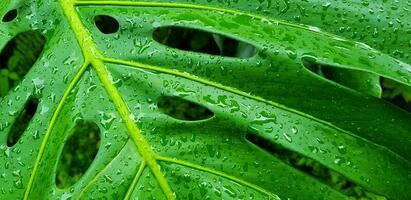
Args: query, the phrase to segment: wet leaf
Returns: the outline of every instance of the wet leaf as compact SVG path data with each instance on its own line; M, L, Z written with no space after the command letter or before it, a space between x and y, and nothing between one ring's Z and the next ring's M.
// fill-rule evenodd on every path
M30 2L17 0L0 2L0 15L4 21L0 24L0 45L3 49L17 34L28 31L36 31L44 35L46 43L42 52L17 86L0 100L0 199L280 199L350 199L350 194L329 185L318 176L301 172L301 166L320 166L330 173L330 179L344 178L345 182L359 187L376 198L402 200L411 197L411 115L380 98L379 76L411 87L411 60L409 46L411 39L411 4L407 1L331 1L247 1L193 0L123 1L42 0ZM59 161L73 158L61 155L78 121L86 121L97 125L100 136L98 151L92 163L85 164L87 170L66 187L60 189L56 183ZM173 47L153 38L155 31L165 27L178 27L206 32L214 37L202 37L215 43L216 54ZM200 105L208 117L185 120L166 113L167 108L158 105L160 97L174 97L188 104ZM37 109L27 127L13 146L7 146L7 139L15 121L30 99L38 99ZM319 65L336 67L332 77L322 76L305 67L304 62L308 59ZM229 49L221 36L246 46ZM275 151L286 152L299 158L286 160ZM186 40L191 48L201 49L206 43L195 43ZM9 63L18 63L19 59L13 58Z

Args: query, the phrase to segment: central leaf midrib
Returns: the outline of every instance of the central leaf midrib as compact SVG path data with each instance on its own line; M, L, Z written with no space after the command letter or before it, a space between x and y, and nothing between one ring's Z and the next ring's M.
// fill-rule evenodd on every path
M233 9L222 8L206 5L199 5L187 3L161 2L130 1L123 1L115 0L100 2L102 1L90 0L78 0L74 3L79 6L95 5L98 6L108 5L119 6L155 7L172 8L182 8L203 10L214 11L218 11L238 15L248 16L257 19L269 21L272 23L281 24L287 26L306 30L317 34L335 38L339 38L339 37L331 33L309 29L308 27L279 20L264 16L262 16ZM236 88L228 87L225 85L217 84L214 82L199 78L195 78L189 77L190 79L195 81L231 92L249 98L253 99L258 101L281 109L315 121L326 126L360 140L366 141L368 143L391 152L406 162L410 162L398 153L391 150L387 147L370 140L361 137L351 130L348 130L341 128L334 124L323 120L311 115L275 102L266 99L259 96L256 96L240 90ZM164 68L151 65L106 57L106 62L121 63L119 64L130 65L135 67L148 69L180 76L181 75L178 71L172 70L168 70ZM363 43L349 40L352 42L359 45L364 45ZM374 73L375 72L367 71L366 72ZM183 72L182 74L186 75L187 73ZM403 83L408 85L410 83ZM379 52L376 49L375 52ZM184 78L188 78L188 77L184 76ZM216 87L217 85L221 87Z
M83 74L87 68L88 64L85 62L80 68L78 72L75 75L73 79L70 83L67 89L64 93L58 104L58 105L52 116L51 120L44 135L41 145L37 154L35 162L34 161L32 172L29 178L29 180L26 189L25 189L23 198L24 200L28 199L31 190L34 182L37 171L40 165L41 160L45 150L49 137L51 134L55 124L61 111L64 106L64 103L67 98L72 90L80 79Z
M175 195L172 191L167 181L161 171L157 162L158 161L165 158L157 156L136 125L130 118L131 114L126 104L117 89L112 83L104 64L104 57L101 55L87 30L82 23L79 16L74 8L74 0L60 0L60 3L79 44L84 56L84 66L82 71L90 64L92 65L101 81L108 94L112 99L115 106L127 127L129 135L133 138L133 142L135 143L140 154L143 159L140 168L137 172L135 178L129 188L125 197L126 199L132 195L133 190L141 175L143 169L148 165L153 173L164 193L168 199L175 199ZM253 185L241 180L239 183L257 190L277 200L277 196L265 190ZM31 188L30 183L25 195L26 200L28 198ZM34 180L37 170L33 170L31 178L31 183ZM38 159L42 159L42 155L39 154ZM74 86L78 81L73 81ZM80 77L81 77L82 73L78 72ZM59 112L56 112L56 116L58 116ZM47 144L47 139L43 143ZM64 102L64 98L60 101ZM237 181L240 179L236 179L233 181Z
M133 121L129 117L130 112L127 107L127 105L121 97L121 96L117 89L111 82L109 78L108 73L104 65L103 58L100 54L97 48L90 35L82 24L82 23L78 15L74 9L74 1L70 0L60 0L61 4L69 22L74 32L83 52L85 59L85 63L89 63L93 64L94 69L101 73L97 73L104 83L103 86L109 95L113 100L114 104L119 112L126 125L132 127L126 127L129 129L129 133L132 138L138 149L142 148L144 153L139 152L143 159L149 159L152 165L158 165L157 161L161 160L151 148L150 144L147 142L141 132ZM138 139L134 139L134 138L137 134ZM174 198L174 194L171 193L172 197L170 198ZM87 44L94 44L88 47ZM28 189L30 193L30 183ZM162 181L158 180L160 184L160 186ZM36 170L32 170L35 172L32 174L35 174ZM73 20L69 19L73 17ZM95 49L95 52L91 51ZM114 101L115 98L118 101ZM67 3L63 2L66 1ZM135 132L133 131L138 130Z
M148 142L144 137L140 129L136 125L134 121L130 119L131 114L126 103L125 103L116 87L113 84L109 77L109 74L102 59L102 57L95 44L91 36L83 24L79 16L74 7L74 0L60 0L61 5L69 23L74 33L82 51L86 61L89 61L93 68L96 72L106 91L112 100L114 105L126 126L129 134L136 146L141 157L145 161L158 182L165 195L169 199L175 199L175 196L164 175L161 171L156 159L156 155Z
M72 16L68 18L74 32L83 52L85 58L90 61L90 62L96 71L104 86L121 116L129 131L130 136L132 137L140 153L144 160L142 166L148 165L154 174L168 199L174 199L175 196L165 179L160 178L164 178L159 169L153 169L153 165L158 167L157 158L165 158L157 156L136 125L130 118L131 114L128 109L126 104L117 90L108 77L107 71L104 65L104 57L99 52L89 33L83 25L77 13L75 12L73 4L69 5L66 4L66 7L62 6L67 16ZM272 198L277 199L279 198L277 196L259 187L249 183L245 184L246 182L236 178L235 181L245 186L250 187L267 195ZM130 186L125 198L129 197L131 195L131 191L141 175L141 169L139 169L133 182ZM85 38L80 41L79 38ZM133 137L137 135L137 138Z

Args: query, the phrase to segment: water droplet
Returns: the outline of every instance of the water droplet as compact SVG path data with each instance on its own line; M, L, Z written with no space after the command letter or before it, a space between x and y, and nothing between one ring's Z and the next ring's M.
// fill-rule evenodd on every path
M291 129L293 134L297 134L298 133L298 129L296 127L292 127L292 129Z
M287 133L283 133L284 138L290 143L292 143L292 139Z
M346 149L345 146L341 145L339 147L338 145L338 150L341 154L345 154L346 153Z

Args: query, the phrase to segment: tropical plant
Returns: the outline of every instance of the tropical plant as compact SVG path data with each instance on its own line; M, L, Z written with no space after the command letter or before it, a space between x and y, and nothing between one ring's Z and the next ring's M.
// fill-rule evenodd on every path
M0 55L1 110L0 119L0 199L352 199L411 199L411 115L381 97L409 96L411 81L411 3L407 1L354 1L288 0L281 1L203 0L100 1L96 0L1 0L0 5L0 46L3 50ZM385 93L381 85L382 80L389 91Z

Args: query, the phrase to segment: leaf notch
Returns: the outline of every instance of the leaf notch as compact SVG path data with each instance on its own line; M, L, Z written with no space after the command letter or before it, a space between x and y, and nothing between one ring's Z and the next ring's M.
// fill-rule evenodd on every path
M13 124L8 135L7 140L7 145L8 147L12 147L19 141L21 137L28 127L30 123L34 117L37 111L39 100L35 98L30 98L25 105L24 108L20 113L18 117L14 123Z
M94 19L95 25L101 33L106 34L112 34L117 33L120 27L119 23L115 18L108 15L98 15L94 17Z
M198 29L183 27L169 26L165 26L154 29L152 36L154 40L159 43L169 47L181 50L207 54L217 56L240 58L244 59L254 57L257 53L257 49L252 45L243 41L238 40L224 35Z
M55 178L56 184L58 188L66 188L76 183L86 172L91 165L97 154L100 147L100 129L96 123L92 121L84 120L79 120L71 131L71 135L69 137L66 141L59 161Z
M38 59L43 51L45 45L46 39L40 32L36 31L27 31L18 34L7 43L0 53L0 97L4 96L23 79L28 72Z
M381 200L387 200L387 198L371 192L367 191L366 189L352 181L348 178L333 170L329 168L317 161L313 159L303 155L299 153L288 149L278 144L276 144L257 134L249 131L245 135L245 139L257 147L277 158L286 164L300 172L312 177L319 181L336 190L343 194L355 199L361 198L365 196L371 198L369 199L377 198Z
M2 18L2 22L6 22L4 23L10 22L17 18L18 14L18 10L16 9L12 9L7 12L6 13Z
M163 96L158 99L158 101L157 105L160 111L165 114L173 118L181 120L190 121L197 121L204 120L212 118L215 115L212 111L205 107L199 104L188 101L178 97L173 96Z
M318 62L315 58L310 57L306 57L302 59L303 67L312 73L336 84L354 90L363 94L367 94L373 96L377 98L381 98L382 94L382 90L379 79L380 79L380 76L375 74L358 70L355 70L337 67L327 64L323 64Z

